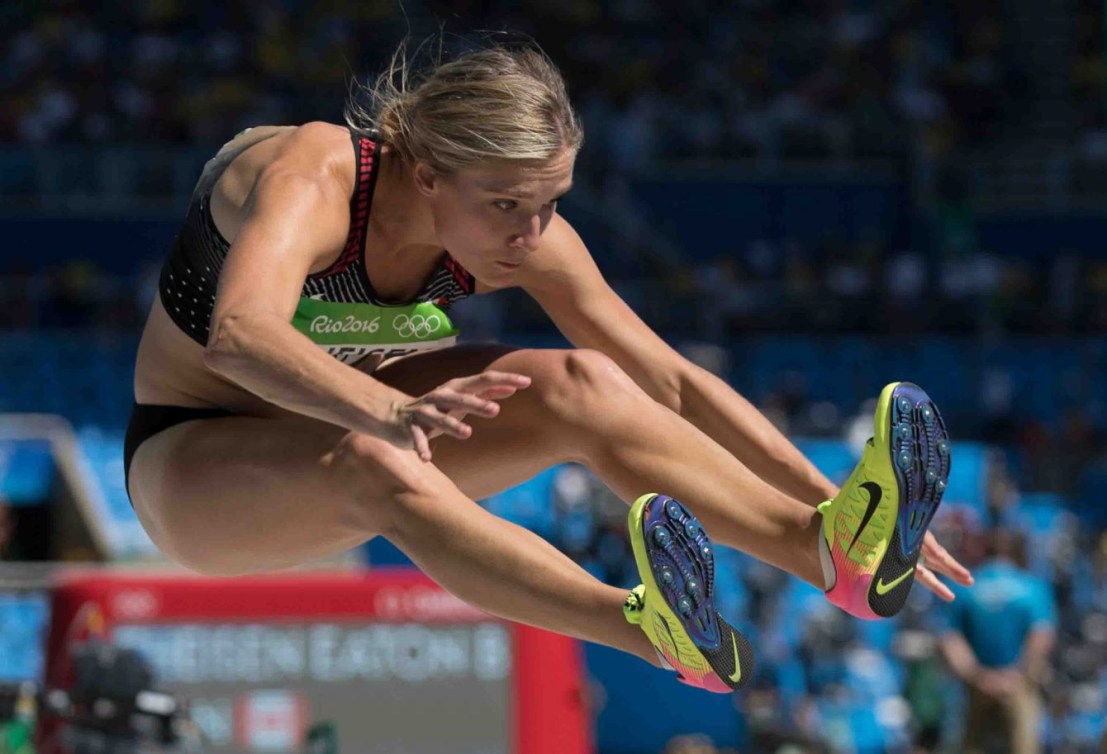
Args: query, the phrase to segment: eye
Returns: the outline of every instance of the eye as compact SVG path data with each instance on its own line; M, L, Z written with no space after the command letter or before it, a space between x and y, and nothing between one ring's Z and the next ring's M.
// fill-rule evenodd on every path
M500 199L493 202L494 206L504 211L510 211L514 209L518 206L518 202L512 200Z

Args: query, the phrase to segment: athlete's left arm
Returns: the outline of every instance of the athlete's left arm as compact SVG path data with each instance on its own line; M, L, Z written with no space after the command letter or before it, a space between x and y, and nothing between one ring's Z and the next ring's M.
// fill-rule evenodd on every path
M610 357L649 395L687 419L774 487L812 506L835 496L838 490L763 414L722 380L683 357L652 331L608 285L580 238L564 219L555 214L538 248L520 271L520 285L540 304L561 331L576 347L596 349ZM927 532L923 549L929 567L919 564L915 578L948 602L954 595L931 570L938 570L963 584L971 584L971 575Z
M577 347L597 349L610 357L653 398L682 415L734 455L761 478L786 493L812 506L834 496L837 490L761 412L719 378L683 357L654 333L607 284L581 239L564 219L555 215L543 236L542 245L521 270L522 287L535 298L566 337Z

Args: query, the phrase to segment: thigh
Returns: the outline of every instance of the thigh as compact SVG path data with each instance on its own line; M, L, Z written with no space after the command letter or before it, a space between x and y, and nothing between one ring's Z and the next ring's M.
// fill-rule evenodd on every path
M162 431L143 442L132 457L130 488L135 510L151 538L169 557L196 570L224 573L246 572L287 567L348 549L374 536L363 515L365 491L355 490L332 470L335 453L347 434L344 429L306 418L259 418L236 416L188 421Z
M421 395L453 378L475 374L488 369L525 374L532 377L531 386L502 401L499 414L491 419L470 415L465 419L474 428L471 437L462 440L442 435L432 441L433 463L467 496L476 499L486 498L529 479L547 468L575 457L571 441L559 429L542 396L545 378L560 367L565 351L553 349L523 349L496 344L484 345L467 345L404 357L377 370L372 376L411 395Z

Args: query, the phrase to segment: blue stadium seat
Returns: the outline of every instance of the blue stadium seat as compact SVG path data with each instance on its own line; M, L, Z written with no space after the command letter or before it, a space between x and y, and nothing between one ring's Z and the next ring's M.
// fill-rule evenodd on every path
M795 438L794 442L798 449L825 475L832 481L840 484L852 471L859 459L850 449L848 444L842 440L826 439Z
M47 594L43 592L1 592L0 597L0 682L16 682L24 680L42 681L44 668L44 645L48 628L49 603Z
M552 539L554 535L555 517L552 501L552 488L559 469L555 467L547 470L525 482L499 494L482 501L482 505L492 513L531 530L548 539Z

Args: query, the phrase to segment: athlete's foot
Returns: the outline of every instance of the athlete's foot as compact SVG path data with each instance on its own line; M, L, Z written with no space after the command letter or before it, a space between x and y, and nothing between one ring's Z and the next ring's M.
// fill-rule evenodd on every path
M880 395L874 419L874 437L867 442L860 462L835 498L817 506L824 519L820 552L828 579L826 592L828 600L856 617L872 619L894 616L903 606L911 587L924 536L945 490L950 468L950 445L945 427L934 403L921 388L907 381L888 384Z
M643 584L635 588L628 597L623 610L628 621L641 627L657 651L684 683L718 693L727 693L744 685L753 675L753 653L751 644L716 612L714 597L714 561L712 544L694 516L680 503L666 496L650 493L639 498L630 509L628 520L635 559Z

